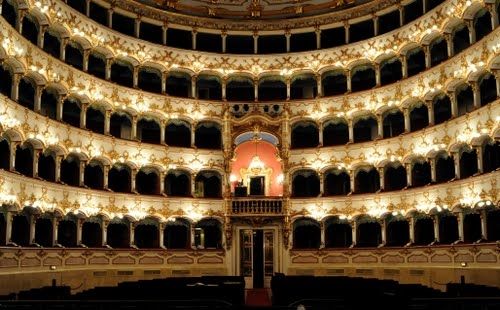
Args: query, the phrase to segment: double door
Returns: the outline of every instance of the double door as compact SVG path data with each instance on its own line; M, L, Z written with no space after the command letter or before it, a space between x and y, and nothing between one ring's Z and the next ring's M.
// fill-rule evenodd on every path
M262 288L269 283L274 271L274 254L275 232L271 229L242 229L240 232L240 275L244 276L247 283L247 289L250 285L254 288Z

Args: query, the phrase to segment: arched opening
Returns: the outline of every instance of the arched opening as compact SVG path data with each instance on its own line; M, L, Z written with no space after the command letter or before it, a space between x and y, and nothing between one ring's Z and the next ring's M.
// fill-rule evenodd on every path
M81 45L73 41L71 41L66 45L65 50L65 62L77 69L82 70L83 70L83 63L84 59L83 54L83 49Z
M383 138L388 138L397 136L403 133L405 129L404 116L402 112L398 109L394 109L387 112L383 119Z
M12 228L11 241L19 246L30 246L30 227L28 217L29 216L22 213L13 216L12 221Z
M445 244L451 244L459 239L458 234L458 221L456 216L448 212L439 215L439 238L440 243Z
M474 26L476 37L476 41L478 41L485 37L488 34L493 30L491 20L491 15L489 11L484 8L477 12L474 18Z
M114 248L130 248L130 225L128 221L124 222L115 221L110 223L107 228L107 244Z
M191 196L191 186L190 175L188 172L181 170L170 170L165 178L165 192L167 196L172 196L187 197Z
M363 66L359 66L352 69L351 84L351 89L353 92L358 91L367 90L372 88L376 86L376 75L375 71L373 67L369 65L365 65Z
M436 96L433 101L434 115L434 117L435 125L440 124L450 119L451 119L452 115L451 110L451 103L450 99L447 95L443 94Z
M379 15L378 26L378 35L380 35L391 31L399 28L401 24L402 20L401 19L403 16L400 17L400 10L396 9L380 16Z
M41 217L36 220L35 227L35 243L43 247L49 247L53 246L53 221L51 218L47 217Z
M53 57L57 59L60 59L61 43L57 33L56 32L52 32L50 28L49 29L45 31L43 41L44 39L43 46L43 50Z
M463 223L464 235L464 242L467 243L473 243L479 240L481 240L482 235L481 226L481 221L480 214L476 213L469 213L464 215Z
M127 193L131 193L131 172L129 167L125 165L119 164L115 164L110 168L108 176L108 188L115 192Z
M160 248L159 239L159 233L158 224L155 220L147 219L142 221L136 226L134 232L134 237L135 245L139 248Z
M86 15L86 4L87 3L76 0L66 0L67 4L76 10L84 15Z
M287 88L286 84L281 77L271 76L272 77L267 77L259 79L258 88L258 95L259 101L269 101L286 100L287 96Z
M381 235L381 227L379 223L375 221L365 221L357 224L357 240L356 245L359 247L375 247L379 246L382 242Z
M196 175L195 182L195 191L194 196L197 197L214 198L218 198L222 197L221 176L219 172L213 171L201 171Z
M399 58L398 57L394 57L392 58L387 60L383 62L380 66L380 73L381 85L385 85L389 84L394 83L402 79L402 64Z
M68 98L64 100L63 105L62 117L62 121L72 126L76 127L80 127L81 104L77 99L72 98Z
M137 139L142 142L146 143L159 144L161 143L161 129L159 124L155 120L142 118L137 123Z
M18 87L19 92L18 93L19 97L18 98L18 103L23 106L31 110L34 110L35 92L36 84L26 77L23 77L20 81Z
M134 85L133 70L134 70L132 65L124 61L116 60L111 66L111 81L124 86L129 87L133 87Z
M165 129L165 139L166 144L170 146L185 147L191 147L191 128L190 124L180 120L170 120Z
M313 32L306 32L304 33L292 33L290 36L290 52L294 52L309 51L315 50L317 47L316 38L316 34Z
M195 132L195 147L202 149L214 149L214 150L222 148L222 139L221 134L220 125L214 122L202 122L197 125Z
M104 134L104 123L105 119L104 114L102 111L97 108L92 107L88 107L86 113L86 128L91 131L97 133Z
M80 162L79 158L73 155L68 155L61 163L61 169L60 176L62 182L71 186L80 186Z
M387 191L401 190L407 186L407 176L405 167L398 162L393 163L389 164L385 167L384 184L384 190Z
M191 237L191 227L190 223L186 220L181 218L175 218L172 220L168 221L163 232L164 236L164 246L168 249L186 249L190 248L191 244L190 235Z
M138 72L138 85L139 89L150 92L155 93L162 93L162 74L159 69L148 67L141 67Z
M320 182L319 177L315 171L311 170L301 170L294 173L292 179L292 197L317 197L320 193Z
M227 82L226 89L226 97L228 101L254 101L255 99L253 80L247 77L239 76L230 78Z
M500 142L496 141L497 142L493 142L484 144L482 157L483 155L483 172L486 173L497 170L500 166Z
M132 122L131 117L126 113L120 112L116 112L111 114L110 121L110 134L115 137L123 139L132 139Z
M416 245L428 245L435 240L434 229L434 223L432 218L424 216L417 216L415 219L415 228L414 226L415 241L414 239Z
M90 3L88 16L93 20L105 26L108 26L108 10L104 7L92 1Z
M171 96L181 97L186 98L191 97L191 77L189 74L181 72L169 72L166 82L166 93Z
M50 118L51 119L56 119L57 109L58 98L59 96L56 92L56 90L48 88L44 88L42 92L41 97L40 108L41 106L40 114L41 114Z
M292 78L290 88L291 86L290 99L311 99L317 97L317 82L315 76L311 74L302 74L304 75L299 75Z
M337 217L332 217L325 220L325 248L344 248L348 247L352 245L352 228L350 224L346 221L342 221Z
M408 51L406 55L407 67L407 71L408 77L409 77L413 76L425 70L426 69L425 58L425 54L422 48L420 47L419 47L412 50Z
M196 82L197 98L207 100L222 100L222 84L218 76L204 75L199 75Z
M323 73L322 78L322 92L323 96L330 96L339 95L343 94L347 92L347 77L345 72L338 70L334 71L330 71Z
M42 178L44 180L52 182L55 182L56 169L55 166L55 154L48 150L45 151L39 155L38 164L38 177Z
M413 187L417 187L424 186L431 183L432 182L431 175L431 167L429 162L427 161L423 161L421 162L415 162L412 166L412 185Z
M77 242L76 227L76 222L73 220L69 219L65 219L60 221L59 220L57 227L58 229L57 242L61 245L65 247L75 247Z
M17 17L16 9L9 1L5 0L4 0L1 5L1 11L0 9L1 15L14 29L16 27L16 23Z
M427 107L424 103L420 102L410 108L410 131L412 132L420 130L428 126L429 124L428 108Z
M84 173L84 185L92 189L103 189L104 185L104 177L103 168L99 162L95 161L91 161L85 166Z
M218 34L206 33L202 32L198 32L196 35L196 50L217 53L222 53L222 37L220 33ZM161 27L160 30L161 32Z
M27 14L22 20L22 29L21 34L29 41L34 45L37 45L38 41L38 24L36 20L36 18L31 15Z
M11 159L10 150L10 146L8 140L4 139L0 141L0 169L9 170L10 170L10 157Z
M349 31L349 43L355 42L367 39L373 37L374 37L375 33L374 32L374 25L373 21L370 17L368 20L366 20L351 24L348 26L350 27L345 30Z
M456 94L457 98L458 116L460 116L470 112L474 110L474 104L473 91L470 85L466 84L461 87L461 88L457 89L457 93Z
M267 54L286 53L286 36L283 34L279 34L275 35L259 35L257 45L258 43L258 54Z
M101 226L99 222L89 221L88 220L83 223L82 228L82 244L83 244L88 247L98 247L102 246L102 231Z
M212 249L222 249L222 225L218 220L209 218L210 219L203 219L198 222L195 227L195 245L197 248Z
M488 104L492 102L497 99L496 86L496 80L494 75L488 73L482 77L479 82L480 90L481 102L481 106L487 105Z
M316 221L312 219L308 218L303 218L293 221L293 249L319 249L321 242L321 233L320 224Z
M33 177L33 152L32 148L28 143L23 145L19 145L16 147L15 162L15 170L23 175L30 177Z
M138 172L136 176L136 189L138 193L148 195L160 195L160 183L159 176L155 170L153 169L141 168Z
M336 169L329 169L324 174L324 196L347 195L351 191L350 184L350 177L348 173L344 170Z
M358 118L356 122L355 121L353 127L354 135L354 142L363 142L376 140L378 136L378 128L377 119L370 115L362 118Z
M192 35L191 31L172 27L168 27L167 30L167 45L170 46L182 49L186 49L188 50L193 48L192 41Z
M464 50L470 46L470 40L468 27L464 24L460 24L455 30L454 28L453 37L453 50L455 55L459 53Z
M10 71L2 65L0 65L0 93L5 96L9 98L11 98L12 83L12 76Z
M451 180L455 178L455 169L453 156L450 156L446 153L442 153L441 155L436 157L436 182L439 183L446 182Z
M345 119L337 118L338 119L329 120L323 124L323 146L328 146L343 145L349 143L349 131L347 122Z
M380 177L378 172L376 168L370 166L364 169L360 169L356 174L355 177L355 193L357 194L370 193L374 193L380 190Z
M478 173L478 164L477 153L475 149L468 149L470 150L465 150L461 153L460 158L460 178L462 179L473 176L474 175Z
M403 246L409 243L409 222L404 218L390 215L386 220L387 222L386 227L387 233L386 246Z
M112 15L112 29L129 36L135 36L135 22L134 18L129 17L118 13L115 10Z
M88 64L88 68L87 72L90 74L102 79L106 79L106 57L98 53L94 52L93 52L89 54Z
M430 43L430 48L431 66L435 66L440 63L448 59L447 44L446 40L442 37L438 37Z
M292 125L291 140L291 149L303 148L316 147L319 145L319 136L317 124L311 121L302 121L296 123Z
M497 210L489 210L487 213L487 237L488 241L499 241L500 239L500 230L498 224L499 222L500 224L500 210L496 209Z

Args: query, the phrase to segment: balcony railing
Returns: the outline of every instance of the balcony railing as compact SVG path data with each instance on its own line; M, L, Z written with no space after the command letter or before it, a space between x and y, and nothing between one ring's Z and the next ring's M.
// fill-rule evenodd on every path
M274 216L283 214L283 204L281 198L236 198L232 200L231 211L232 215L269 215Z

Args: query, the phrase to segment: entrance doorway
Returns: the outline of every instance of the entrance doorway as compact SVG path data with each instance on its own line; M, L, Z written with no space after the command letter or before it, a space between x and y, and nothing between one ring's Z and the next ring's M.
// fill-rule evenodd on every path
M254 288L264 288L266 283L270 281L274 271L274 231L270 229L244 229L240 231L240 274L245 277L245 281Z
M250 178L250 195L254 196L255 195L264 195L265 193L265 177L263 176L253 176L251 177Z

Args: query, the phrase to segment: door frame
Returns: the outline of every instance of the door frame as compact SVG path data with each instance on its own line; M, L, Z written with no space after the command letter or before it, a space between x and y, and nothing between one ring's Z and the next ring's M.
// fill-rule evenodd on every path
M282 238L281 231L281 223L271 223L267 225L258 226L254 226L247 224L240 224L236 223L233 227L233 231L234 235L232 249L234 259L233 260L232 268L235 275L241 275L241 247L240 242L241 240L240 235L242 230L262 230L264 231L269 230L273 231L273 273L282 272L283 268L282 247L282 243L280 238ZM251 277L245 277L246 288L253 288L253 276ZM270 283L271 277L264 276L264 288L270 288Z

